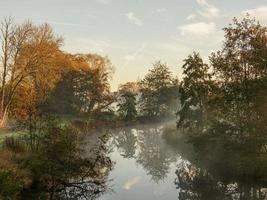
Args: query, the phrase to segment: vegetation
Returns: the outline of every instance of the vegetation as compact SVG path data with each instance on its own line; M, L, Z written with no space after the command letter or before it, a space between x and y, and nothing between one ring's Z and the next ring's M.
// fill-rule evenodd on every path
M118 105L118 112L121 118L127 122L130 122L136 120L137 116L137 110L136 105L137 107L137 101L138 87L137 83L133 82L129 82L125 84L121 86L120 86L119 90Z
M92 147L89 153L84 152L84 136L77 129L70 125L60 126L54 118L47 118L34 129L30 135L20 139L16 138L7 138L5 142L5 150L1 152L1 159L6 159L6 161L1 163L1 172L0 181L2 185L0 193L5 198L9 196L13 198L17 197L30 198L40 198L55 199L64 198L65 195L75 198L81 198L78 196L87 194L89 198L93 198L92 195L96 196L105 190L105 186L104 181L112 165L111 161L105 155L105 150L102 143Z
M94 138L92 133L94 129L108 128L147 122L156 122L173 119L177 113L177 127L193 145L198 154L197 162L190 157L191 163L185 163L178 168L176 185L181 188L180 199L208 199L206 195L212 193L214 198L223 198L231 182L238 183L244 179L266 182L267 178L266 142L267 138L266 114L267 102L267 29L248 16L241 20L234 19L232 24L225 28L225 39L221 50L210 55L209 63L205 63L200 54L195 52L184 60L183 68L183 78L181 82L172 74L168 65L160 61L156 62L141 81L129 82L121 85L115 93L110 90L110 81L114 72L114 67L109 58L94 54L70 54L61 50L63 39L57 36L48 24L35 25L28 21L17 25L12 18L7 18L2 21L0 28L1 45L0 124L2 130L23 131L21 135L7 137L3 140L0 151L0 199L64 199L68 197L74 199L85 198L94 199L106 190L107 176L113 164L106 155L107 151L105 147L106 138L101 133ZM150 129L138 137L131 132L122 130L120 139L116 139L115 145L119 145L124 158L134 158L157 182L165 177L169 169L169 164L172 158L168 158L166 147L158 136L153 135L158 129ZM165 129L172 133L164 139L170 140L172 145L176 145L174 138L179 139L174 129ZM197 184L211 184L212 188L198 188ZM66 119L63 123L54 116ZM136 153L136 144L142 153ZM159 151L154 145L163 149ZM186 168L193 170L188 172Z
M100 55L88 53L84 54L70 54L61 50L63 38L57 36L48 24L35 25L29 21L18 24L10 17L3 20L0 27L1 49L1 54L0 117L0 126L2 131L7 130L7 134L1 134L0 165L0 199L64 199L68 197L75 199L83 198L94 199L106 190L106 178L112 166L110 159L106 156L105 141L101 134L96 137L90 134L94 128L115 126L116 124L127 125L139 122L145 119L151 121L168 117L174 117L173 108L177 105L178 95L178 82L172 75L167 65L160 62L156 63L145 78L139 82L131 82L120 86L117 92L110 92L110 81L114 72L114 67L109 59ZM88 137L93 140L87 144ZM15 132L23 132L23 134L15 134ZM150 103L154 103L153 108Z
M179 117L177 125L180 130L189 137L199 155L197 166L204 167L221 179L229 181L234 181L247 179L257 181L266 181L266 132L266 115L265 108L267 104L266 93L266 63L265 59L267 50L266 39L267 29L248 16L241 21L234 19L232 24L228 27L224 29L225 33L225 40L222 50L211 54L210 58L210 66L204 63L199 54L195 53L187 58L183 67L184 71L184 78L181 84L181 100L182 104L181 108L177 113Z
M149 118L157 118L168 117L172 115L173 110L177 109L178 99L178 80L173 77L167 65L162 63L160 61L153 64L153 67L140 83L140 94L141 92L140 104L142 115Z

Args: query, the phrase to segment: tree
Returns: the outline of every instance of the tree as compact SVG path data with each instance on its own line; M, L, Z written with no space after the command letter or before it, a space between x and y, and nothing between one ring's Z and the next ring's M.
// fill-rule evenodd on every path
M266 92L267 86L266 60L267 52L267 28L262 26L254 19L248 15L240 21L234 17L233 23L224 29L225 33L225 39L223 49L211 55L210 60L220 87L221 98L218 99L217 107L221 108L224 112L219 111L216 115L220 117L216 118L222 119L229 124L235 124L239 136L258 135L265 135L265 122L267 118L266 112L264 111L267 106ZM253 127L257 127L258 131L253 131Z
M138 93L138 87L137 83L133 82L129 82L125 84L124 84L119 87L118 108L118 112L121 117L122 118L127 122L129 122L135 120L137 116L137 111L136 107L137 103L136 97Z
M20 151L20 156L13 161L18 163L20 169L29 171L30 175L30 187L20 189L24 189L25 199L38 199L45 194L47 199L63 199L67 198L78 199L79 196L86 196L90 199L93 199L103 192L106 188L105 184L106 178L112 166L112 162L106 155L106 151L104 145L104 140L97 140L93 143L88 144L84 139L85 135L78 131L73 125L69 124L63 125L58 123L57 119L50 116L50 117L39 119L40 122L36 128L31 131L35 139L33 143L29 135L20 140L19 143L24 146L23 151Z
M153 64L153 68L149 70L149 72L144 79L140 81L140 87L141 97L140 101L141 105L141 111L143 115L152 118L171 116L173 113L172 105L174 101L177 106L178 98L178 83L177 79L173 78L172 74L169 69L167 65L162 63L160 61Z
M69 55L71 62L71 70L64 74L61 80L59 81L47 102L44 104L43 108L59 114L81 114L89 116L109 109L110 104L114 102L114 98L110 90L110 81L113 71L113 67L109 59L96 54L87 54L85 55L79 54L77 55Z
M226 82L236 82L243 83L246 87L246 82L250 80L257 79L261 77L266 77L267 73L266 63L267 49L267 39L266 35L267 31L267 28L262 26L254 19L248 15L240 21L234 17L233 24L229 24L229 27L224 28L225 34L225 39L224 44L222 50L212 54L210 58L213 67L217 77Z
M211 76L208 71L208 65L204 63L202 59L199 54L194 52L193 54L188 56L188 58L184 60L184 65L182 66L183 70L183 74L184 78L180 85L181 103L181 108L178 112L179 117L178 126L189 125L191 121L200 123L198 122L202 121L205 116L205 112L207 111L207 107L208 99L211 83Z
M1 100L0 109L0 125L4 126L11 108L12 106L14 109L14 100L18 92L24 93L23 92L24 87L30 88L35 91L33 99L38 100L44 99L48 92L53 88L55 84L61 76L62 65L62 53L59 49L62 42L61 38L55 36L52 29L49 25L45 24L38 26L33 25L31 22L26 22L22 24L15 24L11 18L5 18L0 26L1 33L0 37L2 46L1 61L2 72L1 77L2 78L0 96Z

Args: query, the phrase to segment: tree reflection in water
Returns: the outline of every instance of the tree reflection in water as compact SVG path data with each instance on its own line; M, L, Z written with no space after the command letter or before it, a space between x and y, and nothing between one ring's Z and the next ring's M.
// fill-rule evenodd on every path
M170 164L175 161L175 158L173 152L169 149L164 141L161 136L162 136L162 129L159 125L159 127L155 127L146 129L143 130L145 131L139 131L138 137L139 135L138 142L139 152L137 158L137 163L141 164L146 171L148 175L150 175L152 180L157 183L162 180L166 177L170 169Z
M134 159L146 172L150 176L153 183L158 183L166 178L175 163L177 164L176 175L174 183L177 188L179 199L184 200L262 200L267 199L267 168L266 155L263 150L259 152L258 143L254 140L244 140L239 145L234 141L226 140L222 134L223 139L216 136L216 140L212 137L204 138L189 138L192 144L188 144L188 139L182 136L177 137L177 130L174 129L172 135L177 138L169 138L170 142L162 138L163 132L163 126L159 125L152 126L139 127L120 129L113 138L112 144L116 146L117 150L123 158L130 159ZM168 187L174 187L169 184ZM245 143L246 148L243 148Z
M267 198L267 188L262 187L256 184L244 182L224 182L220 181L213 176L207 171L196 167L186 160L185 162L180 163L176 172L177 177L175 180L175 184L179 192L179 199L182 200L263 200Z
M137 141L137 137L134 133L135 130L126 128L127 129L123 129L118 132L118 136L115 138L114 143L120 152L121 155L125 158L133 158L135 157Z
M175 162L176 158L174 153L168 146L162 138L162 125L155 125L151 126L140 127L121 129L118 134L115 138L114 143L118 149L121 155L125 158L132 158L136 159L136 162L142 166L149 176L151 176L151 180L157 183L160 181L164 180L168 173L172 162Z
M77 174L77 178L75 180L71 180L67 183L64 183L57 191L56 199L69 200L93 200L98 198L109 190L107 183L108 183L108 176L113 167L113 163L108 156L108 150L106 145L107 139L104 135L100 137L93 135L86 140L85 145L85 151L84 153L86 157L90 158L91 162L93 163L90 168L85 168L81 174Z

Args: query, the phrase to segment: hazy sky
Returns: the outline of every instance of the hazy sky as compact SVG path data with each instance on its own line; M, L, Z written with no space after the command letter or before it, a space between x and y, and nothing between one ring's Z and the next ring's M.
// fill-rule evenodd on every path
M110 58L116 69L112 83L113 90L117 88L118 84L143 77L153 62L160 60L167 62L173 72L179 76L181 73L181 65L184 58L190 53L194 51L200 52L205 59L211 52L220 48L223 37L222 28L231 22L233 16L240 17L247 12L259 19L263 24L267 24L267 0L0 0L0 18L11 15L19 22L29 18L35 23L49 22L54 28L56 33L63 36L65 40L64 50L74 53L86 53L91 52L101 54Z

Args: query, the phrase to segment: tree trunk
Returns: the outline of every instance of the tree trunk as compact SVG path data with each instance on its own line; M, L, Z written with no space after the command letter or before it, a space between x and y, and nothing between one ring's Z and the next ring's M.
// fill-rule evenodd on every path
M0 122L0 128L6 127L7 125L8 117L8 113L6 109L2 112L4 113L1 113Z

